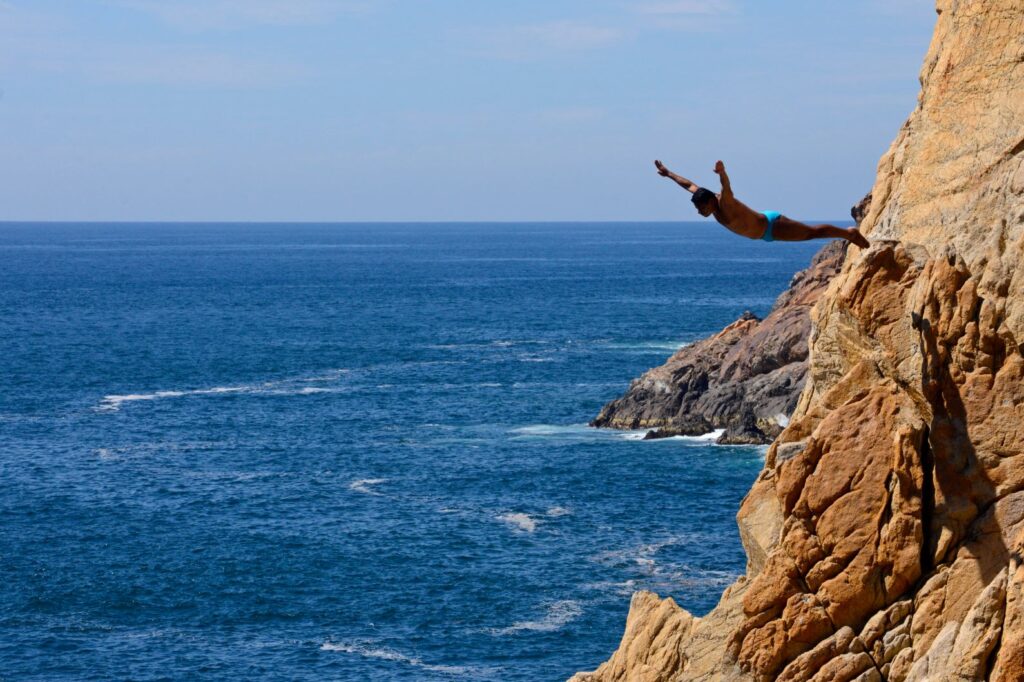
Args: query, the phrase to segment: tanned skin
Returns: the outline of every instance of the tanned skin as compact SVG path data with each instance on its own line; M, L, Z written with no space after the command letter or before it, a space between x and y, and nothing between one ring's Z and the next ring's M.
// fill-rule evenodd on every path
M750 208L735 197L723 162L718 160L713 171L720 176L722 189L720 193L698 205L697 210L704 217L713 216L719 223L735 233L751 239L761 239L768 227L768 220L765 215ZM775 241L804 241L814 239L844 239L862 248L869 248L869 243L856 228L843 228L828 224L809 225L780 215L774 224L772 234ZM691 193L695 193L699 188L695 183L671 171L660 160L654 162L660 176L669 178Z

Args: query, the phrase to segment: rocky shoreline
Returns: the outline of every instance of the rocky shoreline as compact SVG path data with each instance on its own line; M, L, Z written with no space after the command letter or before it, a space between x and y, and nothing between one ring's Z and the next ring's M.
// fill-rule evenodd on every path
M646 438L650 439L684 435L701 435L724 428L719 444L768 444L781 433L796 406L807 377L808 339L811 329L810 310L839 271L846 256L846 242L834 240L819 250L808 268L797 273L763 320L748 311L719 333L679 350L664 363L633 381L623 396L606 404L591 426L626 430L651 429ZM870 202L870 194L850 212L859 224Z

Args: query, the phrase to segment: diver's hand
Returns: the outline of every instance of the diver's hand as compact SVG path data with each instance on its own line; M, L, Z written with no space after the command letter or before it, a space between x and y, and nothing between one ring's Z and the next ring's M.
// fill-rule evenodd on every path
M725 172L725 168L724 163L720 160L718 160L713 171L717 174L721 174Z
M657 169L658 174L663 177L668 177L670 173L669 169L659 160L655 160L654 163Z

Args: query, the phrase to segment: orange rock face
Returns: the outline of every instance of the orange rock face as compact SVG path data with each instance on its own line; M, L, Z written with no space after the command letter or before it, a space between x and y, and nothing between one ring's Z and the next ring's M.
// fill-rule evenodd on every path
M924 65L918 106L880 163L872 203L861 229L873 243L867 252L851 247L843 269L813 310L808 381L791 422L770 448L765 468L740 510L738 521L749 559L747 572L708 617L697 619L652 597L634 602L630 622L647 623L646 606L672 609L679 626L671 645L639 647L625 638L613 669L607 664L579 680L890 680L897 682L964 680L1024 681L1024 281L1024 0L941 0L935 36ZM629 664L642 651L644 669ZM670 653L673 665L656 664Z

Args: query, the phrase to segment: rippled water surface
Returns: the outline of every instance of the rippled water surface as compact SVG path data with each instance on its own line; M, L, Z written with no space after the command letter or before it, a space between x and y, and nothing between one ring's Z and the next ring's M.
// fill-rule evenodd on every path
M296 225L0 225L0 477L0 679L559 680L600 663L618 644L632 591L652 589L699 613L707 612L745 563L733 516L763 461L758 448L718 447L701 438L642 442L638 434L595 431L584 424L643 370L660 363L677 347L715 331L747 309L763 314L817 245L752 242L706 224Z

